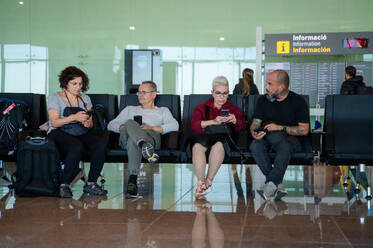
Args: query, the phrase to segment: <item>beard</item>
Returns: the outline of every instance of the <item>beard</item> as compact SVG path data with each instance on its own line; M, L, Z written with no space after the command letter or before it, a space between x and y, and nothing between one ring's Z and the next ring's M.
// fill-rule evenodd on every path
M272 102L276 101L279 97L279 94L274 94L270 95L267 91L266 98L267 100L271 102Z

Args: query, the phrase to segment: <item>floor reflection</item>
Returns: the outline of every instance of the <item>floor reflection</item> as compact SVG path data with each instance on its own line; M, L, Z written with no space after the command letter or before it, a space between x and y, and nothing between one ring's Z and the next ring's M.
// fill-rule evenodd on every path
M192 231L192 247L199 248L206 247L207 243L212 247L224 247L224 233L215 215L212 210L212 206L211 203L205 200L196 200L195 203L196 211L196 215L193 226Z
M276 245L302 247L317 247L370 246L373 239L371 234L373 230L372 211L368 188L373 179L371 166L362 171L360 167L350 168L343 166L326 166L322 164L311 166L289 166L284 179L284 185L289 194L280 201L265 202L256 194L256 190L262 186L265 179L256 165L223 165L215 178L213 191L204 199L195 201L193 188L196 182L191 164L169 164L143 165L139 177L139 192L144 197L137 199L125 199L126 164L107 164L104 169L106 188L109 192L108 197L84 195L81 191L83 182L79 182L73 187L74 199L63 199L46 197L22 198L13 195L6 186L0 186L0 247L79 247L83 246L102 247L102 245L117 247L239 247L269 247ZM92 242L99 236L101 242Z

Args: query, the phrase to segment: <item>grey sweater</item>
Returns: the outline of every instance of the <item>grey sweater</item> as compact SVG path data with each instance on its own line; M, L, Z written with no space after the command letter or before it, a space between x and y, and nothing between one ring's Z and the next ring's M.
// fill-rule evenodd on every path
M155 108L151 109L144 109L140 106L128 106L124 108L116 118L109 122L108 126L108 130L118 133L120 132L119 129L120 126L130 119L134 119L134 115L142 115L142 123L151 126L160 126L164 129L162 135L170 132L179 130L179 125L175 118L172 115L170 111L167 107L159 107L155 106Z

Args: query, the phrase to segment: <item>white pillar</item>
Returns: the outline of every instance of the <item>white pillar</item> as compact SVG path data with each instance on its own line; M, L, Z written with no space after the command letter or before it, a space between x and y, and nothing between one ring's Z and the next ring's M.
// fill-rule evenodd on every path
M262 59L263 53L262 55L263 49L262 40L262 28L263 27L260 26L256 27L256 63L255 82L257 86L260 93L263 94L263 90L262 73Z

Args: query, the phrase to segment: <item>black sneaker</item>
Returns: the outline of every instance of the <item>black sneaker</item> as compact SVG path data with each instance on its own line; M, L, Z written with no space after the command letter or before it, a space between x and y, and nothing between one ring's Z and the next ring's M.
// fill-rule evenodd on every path
M63 210L66 210L70 208L70 204L72 203L72 198L60 198L59 201L59 208Z
M146 142L142 145L142 156L146 159L151 163L154 163L158 161L159 157L154 151L154 148L150 143Z
M79 202L80 202L82 206L84 206L88 208L97 208L100 202L108 199L106 195L94 195L84 194L79 198Z
M280 184L278 187L277 192L276 190L275 201L281 201L281 199L287 195L288 195L288 193L284 187Z
M84 189L83 187L83 191L85 194L96 195L107 195L108 191L101 188L103 187L99 186L97 183L93 183L91 184L85 184Z
M59 193L59 197L64 198L72 198L73 194L72 196L72 192L69 186L67 185L62 185L64 186L60 186Z
M138 196L138 190L137 183L132 181L129 181L127 185L126 196L126 198L137 198Z

